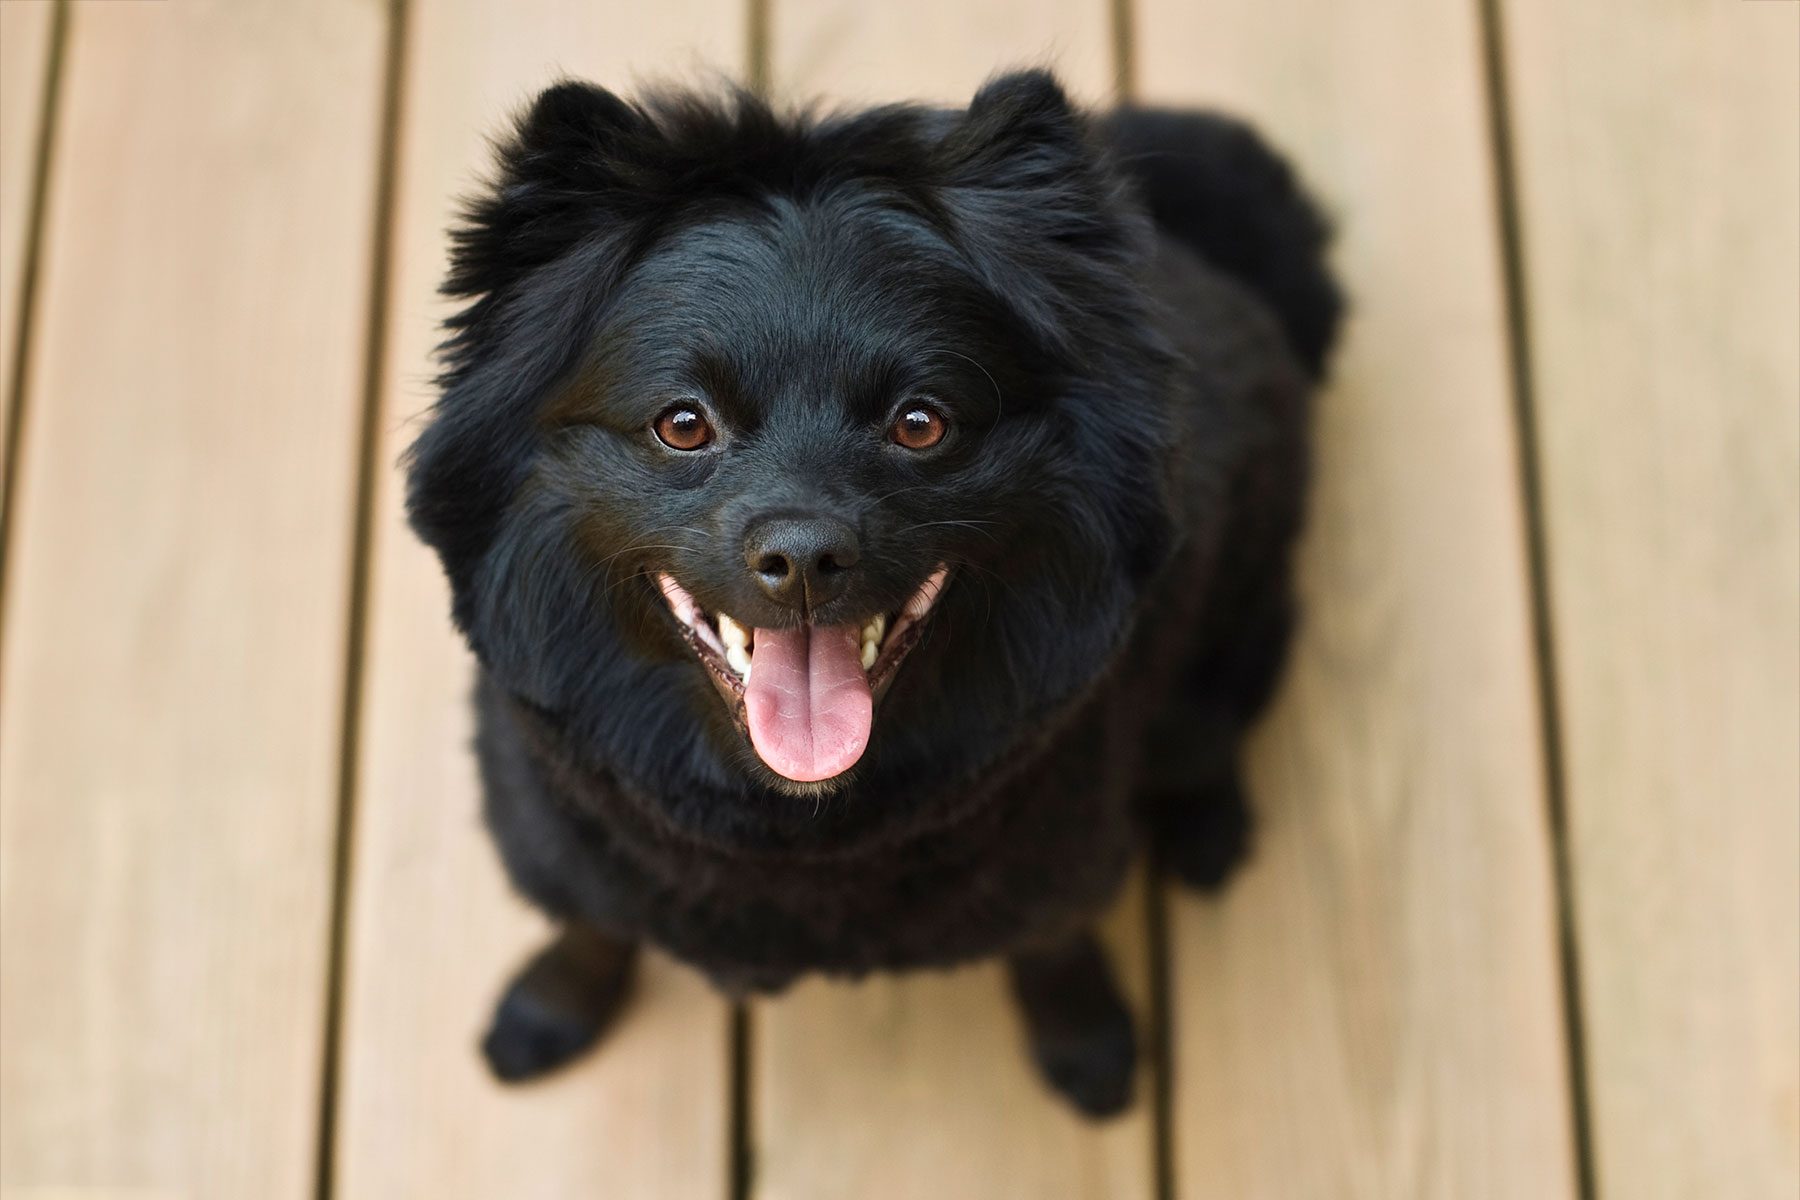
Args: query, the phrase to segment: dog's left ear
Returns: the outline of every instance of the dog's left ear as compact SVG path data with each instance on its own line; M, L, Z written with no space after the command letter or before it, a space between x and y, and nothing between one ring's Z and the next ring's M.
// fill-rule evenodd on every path
M1089 305L1123 286L1142 253L1142 230L1121 184L1091 136L1088 122L1049 72L1032 69L996 77L981 88L938 146L943 190L958 242L992 290L1013 306L1030 328L1054 345L1068 349L1071 325L1064 308L1073 303Z
M1108 396L1071 398L1068 419L1091 424L1086 444L1107 446L1108 484L1088 496L1123 552L1122 568L1139 580L1155 573L1170 554L1174 529L1158 479L1158 447L1165 421L1157 398L1170 353L1145 309L1138 275L1150 247L1147 219L1080 112L1051 74L1038 70L1003 75L984 85L942 141L944 197L955 240L994 296L1009 307L1045 347L1083 365L1076 377L1092 379L1097 371L1108 380ZM1120 414L1135 409L1137 417L1120 421Z
M1080 117L1057 80L1046 70L1012 72L989 80L976 92L961 122L943 146L953 159L953 170L966 182L994 187L1043 185L1056 177L1043 174L1077 163L1084 151Z

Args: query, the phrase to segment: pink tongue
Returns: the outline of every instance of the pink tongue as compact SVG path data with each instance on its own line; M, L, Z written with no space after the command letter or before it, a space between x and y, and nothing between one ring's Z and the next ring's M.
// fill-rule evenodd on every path
M868 742L872 717L872 696L860 659L860 630L854 625L754 631L750 679L744 696L752 745L767 767L790 779L806 782L828 779L848 769L862 756Z

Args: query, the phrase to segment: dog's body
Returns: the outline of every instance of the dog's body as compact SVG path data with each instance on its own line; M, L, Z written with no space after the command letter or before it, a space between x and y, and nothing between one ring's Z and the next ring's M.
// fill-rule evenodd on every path
M479 740L488 821L515 884L566 929L508 993L487 1048L504 1076L536 1074L593 1040L618 1003L637 941L659 944L732 991L777 989L808 970L850 974L1008 956L1038 1057L1053 1081L1089 1112L1112 1111L1129 1095L1131 1026L1088 932L1149 832L1178 875L1216 884L1242 852L1248 824L1235 761L1241 734L1273 690L1292 623L1288 565L1305 484L1308 397L1334 333L1340 301L1320 261L1324 229L1281 165L1246 129L1217 118L1138 111L1084 122L1045 75L991 83L965 114L894 109L822 125L780 122L749 100L728 111L686 100L649 117L593 89L565 86L545 95L503 156L501 187L474 213L450 289L475 299L458 326L444 404L414 453L414 523L446 560L463 626L482 661ZM889 612L865 653L850 765L814 780L753 693L797 628L813 745L824 744L820 641ZM632 397L679 373L673 354L695 344L721 355L675 421L709 423L702 447L637 437ZM770 575L756 522L763 511L801 515L848 543L773 559L807 585L792 596ZM768 666L725 669L725 606L745 613ZM879 423L897 397L905 421L945 439L912 453ZM614 224L551 233L582 192ZM682 165L646 183L657 153ZM565 445L554 432L573 407L577 431ZM605 242L612 227L633 228L629 249ZM914 363L925 382L888 383Z

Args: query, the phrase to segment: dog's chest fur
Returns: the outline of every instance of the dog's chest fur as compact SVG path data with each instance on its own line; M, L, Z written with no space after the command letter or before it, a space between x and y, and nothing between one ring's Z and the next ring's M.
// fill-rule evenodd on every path
M1057 938L1082 923L1117 890L1137 841L1130 794L1140 729L1130 707L1097 695L1050 743L1006 779L940 799L927 826L839 853L759 853L707 845L673 831L620 785L569 763L554 747L552 731L485 682L477 698L483 717L478 745L486 778L486 818L516 885L547 910L646 938L701 969L730 991L774 990L806 970L853 976L879 969L950 965L992 955L998 948Z

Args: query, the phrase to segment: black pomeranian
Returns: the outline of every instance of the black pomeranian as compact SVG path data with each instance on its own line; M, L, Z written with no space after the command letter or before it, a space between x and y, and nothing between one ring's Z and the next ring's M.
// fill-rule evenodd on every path
M1214 115L1135 110L1086 117L1042 71L996 77L961 111L902 105L822 118L782 115L751 95L662 94L635 104L580 82L543 92L499 149L497 175L457 230L446 292L467 302L449 324L441 400L410 453L409 515L450 576L455 620L480 660L478 744L488 824L515 885L561 925L503 996L483 1049L502 1079L528 1078L567 1061L596 1039L618 1010L644 939L701 969L728 994L777 990L809 970L848 976L1006 956L1032 1052L1049 1081L1088 1114L1127 1104L1135 1055L1132 1022L1090 928L1145 842L1186 882L1216 886L1245 851L1249 824L1236 761L1241 735L1271 694L1293 623L1289 559L1303 509L1309 400L1339 322L1340 296L1323 263L1326 228L1281 160L1244 126Z

